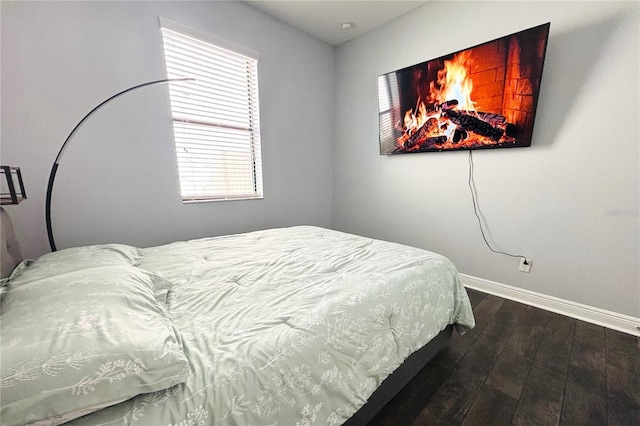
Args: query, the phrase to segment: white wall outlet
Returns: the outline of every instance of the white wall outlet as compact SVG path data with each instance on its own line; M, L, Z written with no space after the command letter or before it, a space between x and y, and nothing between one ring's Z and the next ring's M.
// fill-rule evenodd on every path
M532 264L532 260L527 258L525 263L525 258L521 258L519 266L519 271L525 272L529 273L531 269Z

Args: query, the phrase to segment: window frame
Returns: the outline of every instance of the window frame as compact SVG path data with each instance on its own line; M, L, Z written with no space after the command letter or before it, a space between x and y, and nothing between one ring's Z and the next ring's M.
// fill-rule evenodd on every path
M250 72L252 76L247 82L247 110L248 120L251 124L245 129L241 129L236 126L217 123L206 123L196 118L188 119L176 116L173 103L170 94L169 99L172 124L172 134L174 155L181 200L184 204L208 202L246 200L264 199L260 123L260 106L258 69L259 53L236 46L185 27L181 24L159 16L160 31L163 57L163 65L167 78L188 78L188 75L170 76L167 60L165 35L163 30L167 30L201 42L212 45L217 50L227 50L231 55L240 56L247 61L247 66L253 67ZM249 151L250 171L245 175L245 179L251 179L252 192L239 191L221 194L216 194L203 192L199 194L191 194L185 189L181 174L185 171L179 167L187 164L179 159L179 147L176 135L176 123L182 123L186 125L206 126L213 130L218 129L229 131L247 132L248 143L244 145ZM184 89L185 85L188 87L189 82L180 82L178 83L169 83L171 87ZM225 172L222 165L216 172ZM220 146L219 140L217 145L213 144L209 146Z

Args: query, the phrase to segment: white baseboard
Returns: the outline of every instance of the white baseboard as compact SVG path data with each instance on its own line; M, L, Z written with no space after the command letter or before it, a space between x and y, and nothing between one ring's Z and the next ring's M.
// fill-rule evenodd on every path
M543 294L464 274L459 274L461 281L465 287L519 302L553 312L636 336L640 336L640 318L625 315Z

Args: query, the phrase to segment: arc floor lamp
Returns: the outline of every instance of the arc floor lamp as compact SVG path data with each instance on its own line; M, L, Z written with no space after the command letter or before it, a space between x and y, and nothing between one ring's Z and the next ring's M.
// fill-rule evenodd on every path
M124 90L108 98L96 106L79 121L66 138L59 151L52 166L47 187L45 209L46 225L49 243L52 251L57 251L52 230L51 213L51 202L54 183L60 160L62 155L73 136L86 120L102 107L111 101L129 92L148 86L173 82L186 81L193 81L193 78L181 78L179 79L165 79L152 81L134 86Z

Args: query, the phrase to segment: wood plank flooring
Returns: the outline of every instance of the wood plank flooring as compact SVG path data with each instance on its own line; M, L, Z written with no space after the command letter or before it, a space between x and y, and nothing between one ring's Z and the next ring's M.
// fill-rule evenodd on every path
M370 423L371 426L420 425L462 425L466 426L489 425L640 425L640 338L469 289L469 293L477 323L476 328L462 336L455 333L450 345L425 366L392 401L387 404Z

